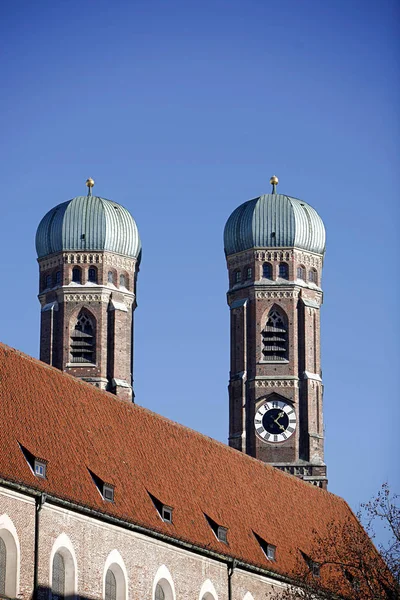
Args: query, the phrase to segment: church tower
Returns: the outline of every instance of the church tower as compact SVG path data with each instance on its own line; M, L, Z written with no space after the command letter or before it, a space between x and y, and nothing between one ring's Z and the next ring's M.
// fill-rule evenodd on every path
M229 445L239 450L323 488L327 486L326 467L324 460L323 391L320 358L320 309L323 298L321 286L322 268L325 249L325 231L323 223L316 211L304 201L277 193L278 178L271 177L272 192L246 202L233 211L226 224L224 232L224 242L229 278L228 302L231 318L231 357L229 391Z
M133 400L132 380L133 362L133 314L136 307L136 285L141 253L141 245L136 223L126 208L114 202L92 194L93 180L87 179L88 192L87 196L78 196L53 208L44 216L37 229L36 242L40 276L39 283L39 298L41 310L40 360L129 401Z

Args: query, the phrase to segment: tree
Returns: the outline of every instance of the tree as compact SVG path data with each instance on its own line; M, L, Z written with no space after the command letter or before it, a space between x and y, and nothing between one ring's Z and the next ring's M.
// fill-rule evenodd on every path
M296 568L292 576L292 583L285 589L275 589L266 596L270 600L307 600L343 598L347 600L400 600L400 518L399 495L391 495L388 484L384 483L376 496L370 501L361 505L357 518L351 513L345 522L331 521L323 538L314 531L314 540L308 555L299 549L297 553ZM371 541L376 538L376 528L379 523L384 527L388 535L388 543L379 545L377 549ZM365 530L360 525L359 520L364 523Z

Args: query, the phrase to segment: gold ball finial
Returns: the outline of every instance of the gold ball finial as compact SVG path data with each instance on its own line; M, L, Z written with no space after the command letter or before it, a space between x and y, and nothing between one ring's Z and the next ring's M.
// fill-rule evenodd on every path
M274 186L274 185L278 185L279 181L278 177L274 175L270 179L270 184Z
M94 186L95 182L92 178L88 178L86 181L86 185L88 188L92 188Z

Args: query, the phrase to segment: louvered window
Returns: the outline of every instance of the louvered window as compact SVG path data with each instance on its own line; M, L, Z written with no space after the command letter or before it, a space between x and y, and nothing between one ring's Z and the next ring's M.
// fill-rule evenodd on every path
M279 266L279 277L284 279L288 279L289 277L289 269L287 263L281 263Z
M4 541L0 536L0 595L4 596L5 594L6 571L7 555L7 551L6 546Z
M63 556L57 552L54 557L53 561L52 576L52 600L62 600L65 595L65 564Z
M105 600L116 600L117 594L117 585L115 576L113 572L109 569L106 574L105 585Z
M155 600L165 600L165 594L160 584L157 584L155 592Z
M276 308L272 308L268 316L267 322L262 334L262 353L265 360L279 361L283 361L287 359L288 351L288 335L286 317Z
M95 333L92 320L84 313L80 313L71 336L71 362L78 363L95 363Z

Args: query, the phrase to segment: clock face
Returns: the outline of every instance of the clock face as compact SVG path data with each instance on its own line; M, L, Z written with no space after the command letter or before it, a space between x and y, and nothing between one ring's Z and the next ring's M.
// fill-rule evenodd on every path
M264 441L272 443L283 442L293 435L296 428L296 414L293 407L287 403L282 401L275 400L266 402L260 406L256 413L254 421L256 432Z

